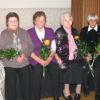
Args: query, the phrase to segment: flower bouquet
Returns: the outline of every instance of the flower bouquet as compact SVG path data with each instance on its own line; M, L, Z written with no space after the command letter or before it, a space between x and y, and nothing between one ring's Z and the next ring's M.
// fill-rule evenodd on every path
M79 36L75 36L75 38L74 38L78 49L77 50L77 55L82 58L85 59L87 71L92 73L91 74L94 78L94 72L93 68L94 58L91 64L89 60L88 62L86 59L88 53L89 55L89 50L87 44L86 43L81 41ZM88 67L88 68L87 69L87 67Z
M40 57L45 60L48 58L51 52L51 50L49 46L50 44L50 40L46 39L43 39L43 42L40 49ZM44 65L43 67L43 77L45 77L46 71L46 69Z
M9 60L12 59L17 56L20 55L20 52L17 51L13 48L9 48L11 49L4 49L0 50L0 59L4 59L5 58Z
M83 58L85 58L87 56L88 52L88 47L86 43L81 41L79 36L76 36L74 37L75 41L76 44L78 49L77 50L77 55Z
M75 36L75 38L74 38L78 48L78 56L79 54L82 58L87 58L86 57L89 52L89 51L88 47L86 43L81 41L79 36ZM85 59L86 61L86 67L87 65L89 70L87 71L90 71L92 76L94 77L94 68L93 70L94 63L96 59L100 54L100 40L99 40L95 47L95 51L93 52L92 61L91 62L86 60L87 59Z

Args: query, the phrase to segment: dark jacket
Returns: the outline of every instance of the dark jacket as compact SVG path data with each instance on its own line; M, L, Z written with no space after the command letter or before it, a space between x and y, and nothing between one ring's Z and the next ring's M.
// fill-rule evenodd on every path
M89 50L90 53L93 53L95 51L95 47L98 42L98 41L100 38L100 27L99 25L97 31L96 31L93 29L89 31L88 30L88 26L87 26L83 28L82 27L80 34L80 39L86 43L87 43Z
M56 39L57 51L56 51L59 56L60 56L64 63L65 62L68 60L69 55L69 51L68 38L67 34L62 25L61 27L56 30ZM72 29L72 33L73 37L77 35L79 35L77 30L73 28Z

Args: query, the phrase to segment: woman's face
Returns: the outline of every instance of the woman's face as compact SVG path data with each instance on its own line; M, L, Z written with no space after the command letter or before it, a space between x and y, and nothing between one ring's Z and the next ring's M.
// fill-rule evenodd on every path
M90 20L89 23L90 27L92 28L96 27L97 23L97 20Z
M8 20L8 29L13 30L17 30L17 29L19 25L18 19L15 17L10 17Z
M62 26L63 24L63 27L67 28L71 28L72 23L72 19L68 16L64 16Z
M46 21L45 23L45 17L43 16L39 16L41 17L37 17L35 20L35 26L40 29L42 29L45 25Z

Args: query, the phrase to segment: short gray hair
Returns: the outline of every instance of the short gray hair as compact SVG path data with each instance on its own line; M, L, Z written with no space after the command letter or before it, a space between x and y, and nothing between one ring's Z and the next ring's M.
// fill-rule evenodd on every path
M60 22L62 26L63 21L65 16L68 16L73 22L73 18L71 14L72 13L66 12L62 14L61 17L61 18Z
M97 20L98 21L99 20L98 16L94 13L92 13L88 15L87 19L88 23L90 20Z

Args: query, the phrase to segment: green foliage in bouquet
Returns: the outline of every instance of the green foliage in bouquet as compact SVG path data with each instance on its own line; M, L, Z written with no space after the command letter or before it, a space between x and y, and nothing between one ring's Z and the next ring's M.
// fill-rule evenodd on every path
M91 62L86 60L87 59L85 59L86 63L86 64L87 69L86 67L87 71L88 73L89 71L94 78L94 68L93 70L94 63L96 59L98 56L99 54L100 56L100 40L99 40L95 47L95 51L93 52L92 61ZM86 57L89 52L89 51L88 47L86 43L81 41L79 36L75 36L74 38L77 45L78 50L77 55L81 56L82 58L87 58Z
M6 49L0 50L0 59L4 59L5 58L9 60L12 59L17 56L20 55L20 52L16 51L14 48L9 48L11 49Z
M40 49L40 57L45 60L49 57L51 51L49 47L50 43L50 40L43 40L43 42ZM44 65L43 67L43 77L45 77L46 71L46 69Z
M81 41L79 36L76 36L74 37L75 41L76 44L78 49L77 50L77 55L83 58L87 56L88 52L88 47L86 43Z
M40 53L40 57L45 60L47 59L50 53L50 48L48 47L50 43L49 42L51 41L47 40L44 40L42 45L41 46Z
M98 42L96 46L95 47L94 58L96 58L100 52L100 40L98 40Z
M75 36L75 38L74 38L78 49L77 54L79 56L84 60L85 60L86 63L85 64L87 73L89 73L89 71L94 78L94 74L93 65L94 61L93 60L91 64L90 62L86 60L87 55L89 52L89 50L87 44L85 42L81 41L79 36Z
M91 65L88 61L88 64L90 68L92 76L94 77L94 68L93 70L94 63L96 59L100 54L100 40L98 40L98 42L95 47L95 50L93 54L93 58L92 56L93 59Z

